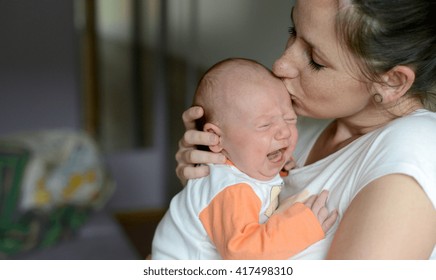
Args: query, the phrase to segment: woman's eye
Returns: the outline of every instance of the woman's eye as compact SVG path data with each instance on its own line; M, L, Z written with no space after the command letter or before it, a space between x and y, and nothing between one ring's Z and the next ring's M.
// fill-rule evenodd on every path
M317 63L312 59L314 58L310 58L309 65L314 71L319 71L326 67L322 65ZM297 34L294 26L290 26L289 28L288 26L288 31L290 39L291 38L295 38Z
M288 26L288 33L291 38L296 37L296 30L294 26L290 26L289 28Z
M326 67L317 63L311 58L310 57L309 66L315 71L319 71L323 69L324 68Z

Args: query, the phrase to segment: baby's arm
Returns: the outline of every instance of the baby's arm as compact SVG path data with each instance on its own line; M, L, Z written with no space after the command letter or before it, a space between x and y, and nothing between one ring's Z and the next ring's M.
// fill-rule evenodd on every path
M224 259L285 259L303 250L310 245L324 238L324 232L321 225L318 221L318 216L325 216L324 206L325 202L324 196L311 202L311 208L317 211L317 216L303 203L297 203L278 213L273 214L265 224L259 224L259 214L262 203L251 187L243 183L228 187L218 194L212 201L200 214L200 219L209 236L219 252ZM332 220L326 217L322 221Z

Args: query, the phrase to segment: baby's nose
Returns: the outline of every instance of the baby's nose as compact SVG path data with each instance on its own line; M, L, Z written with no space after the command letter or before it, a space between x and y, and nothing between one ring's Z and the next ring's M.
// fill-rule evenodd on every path
M288 124L284 121L280 124L280 125L277 132L276 136L278 139L289 138L291 135L291 130Z

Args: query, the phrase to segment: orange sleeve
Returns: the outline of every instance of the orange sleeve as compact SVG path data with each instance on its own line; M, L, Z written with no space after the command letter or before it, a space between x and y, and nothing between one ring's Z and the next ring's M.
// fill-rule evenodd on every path
M227 188L218 194L200 214L200 219L206 231L223 259L285 259L301 251L310 245L324 238L324 233L317 219L310 209L301 203L296 203L281 213L272 215L265 224L259 224L259 214L261 207L261 201L249 185L245 184L237 184Z

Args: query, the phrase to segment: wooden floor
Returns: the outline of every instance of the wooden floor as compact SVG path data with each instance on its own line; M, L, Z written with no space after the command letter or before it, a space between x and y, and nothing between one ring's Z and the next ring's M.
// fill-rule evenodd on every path
M166 209L154 209L152 210L148 209L146 210L141 210L128 212L116 213L115 217L118 222L122 227L133 245L139 253L140 257L144 259L148 257L151 252L151 243L153 238L154 232L160 220L165 213Z

